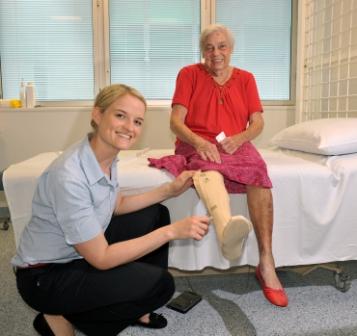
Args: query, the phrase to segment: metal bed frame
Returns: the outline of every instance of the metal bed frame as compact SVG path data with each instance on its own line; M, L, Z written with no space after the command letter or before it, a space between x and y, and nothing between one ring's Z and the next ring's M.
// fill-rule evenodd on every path
M10 222L10 215L8 207L5 201L0 201L0 230L8 230ZM3 171L0 171L0 191L3 192L4 192L3 179Z

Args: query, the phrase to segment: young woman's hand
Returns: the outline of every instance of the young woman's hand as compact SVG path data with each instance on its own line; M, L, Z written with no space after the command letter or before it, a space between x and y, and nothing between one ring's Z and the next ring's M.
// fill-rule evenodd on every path
M195 173L195 171L185 171L178 175L175 179L175 180L169 183L168 186L168 191L169 197L174 197L179 195L185 191L190 187L192 186L193 182L192 178Z
M185 239L192 238L196 240L201 240L207 233L210 219L206 216L191 216L175 222L169 225L168 228L170 230L171 240L178 239Z

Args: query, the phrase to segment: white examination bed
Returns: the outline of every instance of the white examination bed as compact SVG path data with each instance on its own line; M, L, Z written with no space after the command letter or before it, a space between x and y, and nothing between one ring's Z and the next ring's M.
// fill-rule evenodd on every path
M357 260L357 213L356 209L357 191L357 154L334 156L325 156L278 149L264 149L260 151L266 162L273 185L274 213L273 250L277 267L284 266L306 265L351 260ZM17 243L21 231L31 216L31 201L38 177L51 161L60 154L52 152L38 155L30 159L11 166L4 171L3 181ZM243 254L239 260L231 263L221 255L216 242L214 227L212 225L208 234L202 241L176 241L170 245L169 262L170 266L182 270L201 270L209 266L219 269L224 269L240 265L256 265L258 261L257 243L253 232L249 235ZM147 157L159 157L172 153L172 150L147 150L145 151L124 151L120 153L119 172L119 180L123 193L134 193L149 189L172 179L170 174L147 165ZM166 201L173 221L180 218L194 214L205 214L206 210L198 198L194 189L190 189L179 197ZM232 213L248 216L245 195L231 195Z

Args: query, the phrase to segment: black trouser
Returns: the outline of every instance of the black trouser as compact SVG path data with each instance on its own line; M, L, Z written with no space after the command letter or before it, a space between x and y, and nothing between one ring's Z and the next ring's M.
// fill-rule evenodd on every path
M47 314L63 315L77 328L87 335L115 335L142 316L164 305L172 296L175 290L173 278L167 270L168 258L168 243L155 251L136 261L105 271L94 268L83 259L64 264L51 264L43 268L21 269L17 271L17 283L18 289L25 302L34 309ZM168 209L161 204L157 204L134 213L114 217L105 233L109 244L141 236L169 223L170 219Z

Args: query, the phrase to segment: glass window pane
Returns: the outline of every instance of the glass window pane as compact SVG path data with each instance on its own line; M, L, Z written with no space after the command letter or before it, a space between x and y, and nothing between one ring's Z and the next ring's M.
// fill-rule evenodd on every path
M233 31L235 38L235 48L232 58L232 64L238 67L246 70L252 72L255 76L259 90L261 99L266 100L289 100L290 98L291 28L291 0L216 0L216 21L227 26Z
M69 100L84 100L93 99L94 89L92 19L92 0L62 0L58 1L38 0L0 0L0 48L2 79L4 98L18 98L21 79L27 82L33 81L36 86L37 99L44 101Z
M110 37L111 83L124 83L135 87L148 99L171 99L173 94L177 74L180 68L186 65L199 62L200 58L199 45L200 23L200 1L194 0L171 0L168 5L167 0L122 0L122 1L109 1Z

